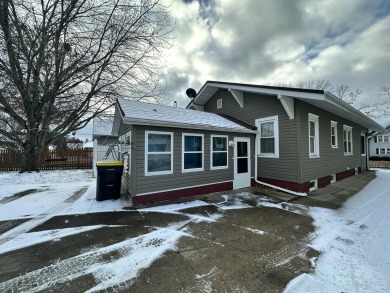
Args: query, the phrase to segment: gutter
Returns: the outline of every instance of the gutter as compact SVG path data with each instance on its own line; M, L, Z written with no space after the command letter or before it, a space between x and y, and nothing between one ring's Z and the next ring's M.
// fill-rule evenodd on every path
M296 192L277 186L267 183L261 181L257 179L258 175L258 149L259 133L257 133L255 139L255 174L254 178L255 182L261 185L268 187L284 192L294 195L299 196L307 196L307 193L302 193Z

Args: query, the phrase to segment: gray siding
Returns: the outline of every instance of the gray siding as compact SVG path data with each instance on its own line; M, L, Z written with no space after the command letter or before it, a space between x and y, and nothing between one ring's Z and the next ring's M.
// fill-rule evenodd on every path
M228 90L219 90L205 105L205 111L230 115L243 121L250 124L255 125L255 119L278 115L279 127L279 158L258 158L258 176L261 177L292 182L298 182L298 154L297 129L297 119L290 120L281 103L276 96L263 95L244 93L244 106L242 109ZM222 98L222 108L217 110L217 100Z
M253 144L254 142L254 135L236 134L222 132L204 131L184 129L176 129L159 127L141 126L134 126L133 131L135 146L135 150L133 150L133 160L136 178L133 178L136 188L134 195L142 194L189 187L221 182L229 181L233 180L234 169L232 148L228 147L228 168L219 170L210 170L210 135L228 135L228 140L232 141L235 136L247 137L251 137L251 153L253 158L254 150ZM173 165L173 174L145 176L145 130L156 131L174 132ZM192 172L182 172L182 133L197 133L204 134L204 171ZM252 166L252 176L253 174L253 162L251 162Z
M361 157L361 132L368 130L360 126L336 115L301 101L295 101L296 108L299 113L297 117L299 125L301 139L299 144L301 163L301 171L299 183L305 182L358 167L362 167L364 171L366 168L365 157ZM319 116L319 136L320 158L309 158L308 115L309 113ZM352 133L353 155L344 155L343 134L343 124L352 127ZM331 121L338 122L337 126L338 148L331 148Z

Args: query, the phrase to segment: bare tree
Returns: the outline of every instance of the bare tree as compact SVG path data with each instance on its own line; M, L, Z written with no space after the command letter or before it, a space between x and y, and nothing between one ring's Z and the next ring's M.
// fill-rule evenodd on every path
M356 105L355 107L367 115L374 118L390 118L390 86L383 86L380 91L379 96L382 100L380 102L370 103L365 103L361 102Z
M361 90L357 89L356 90L352 89L347 85L343 84L337 85L328 80L310 80L292 84L278 84L278 86L291 87L311 89L316 89L326 91L331 93L345 102L349 104L368 116L372 118L390 118L390 86L384 86L382 87L379 95L382 101L376 102L369 103L361 101Z
M82 128L95 116L109 109L115 102L116 98L120 96L138 100L158 97L162 88L162 76L158 74L158 61L162 49L170 47L171 41L168 36L172 28L170 21L168 8L162 5L158 0L0 0L0 113L9 125L5 128L0 128L0 136L18 147L24 154L24 162L20 172L37 170L37 160L42 150L54 140Z

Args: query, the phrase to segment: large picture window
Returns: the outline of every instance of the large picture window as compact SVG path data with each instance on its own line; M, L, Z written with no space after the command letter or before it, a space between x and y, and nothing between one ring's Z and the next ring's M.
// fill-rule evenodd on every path
M271 117L256 119L256 124L258 131L258 152L260 157L270 157L279 158L279 143L278 120L278 116L273 116Z
M309 129L309 157L319 157L320 153L319 152L319 120L318 116L313 114L309 113L308 117L309 123L308 127Z
M226 136L212 135L211 138L211 169L220 169L227 168L228 166L228 145L227 147L228 137Z
M173 152L173 133L168 132L164 132L146 131L145 140L145 171L146 175L173 174L173 166L172 162Z
M345 125L343 127L343 132L344 150L344 154L347 155L352 155L353 153L352 133L352 127Z
M203 171L204 153L203 138L203 134L183 134L182 139L182 148L183 152L182 159L182 164L183 172L190 171Z

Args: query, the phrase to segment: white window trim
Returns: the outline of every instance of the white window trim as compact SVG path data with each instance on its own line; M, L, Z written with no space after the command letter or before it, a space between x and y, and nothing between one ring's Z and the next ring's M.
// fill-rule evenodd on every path
M389 143L390 141L390 136L388 135L377 135L377 143ZM387 141L385 141L385 137L387 137ZM379 137L380 139L382 141L379 141Z
M210 168L211 170L226 169L228 168L229 156L228 152L229 148L228 143L229 145L228 136L222 135L211 135L210 140L210 163L211 161ZM226 153L227 159L226 166L223 166L213 167L213 152L214 154L213 147L213 138L216 137L225 138L226 140L226 151L215 151L215 153Z
M189 172L193 172L204 171L204 136L203 134L195 133L182 133L182 172L184 173ZM195 136L202 137L202 167L200 168L184 169L184 158L185 150L184 152L185 145L184 140L185 142L185 136ZM189 153L199 153L197 152L186 152Z
M145 156L144 160L145 176L163 175L166 174L173 174L173 138L174 140L173 132L152 131L145 131ZM148 134L159 134L170 135L171 137L171 151L169 152L171 156L171 170L167 171L149 172L148 171L148 153L149 155L148 146ZM168 152L153 152L150 154L168 154Z
M217 102L217 109L221 109L222 107L222 99L218 99Z
M316 180L310 180L310 184L313 183L314 183L314 186L309 188L309 191L313 191L318 189L318 179L314 179Z
M320 157L319 144L319 116L309 113L308 116L308 132L309 142L308 140L309 146L309 157L312 158L316 158ZM310 145L310 122L314 122L315 126L315 132L314 149L315 149L314 153L311 152Z
M331 175L331 179L330 183L334 183L338 181L337 180L336 174L331 174L330 177Z
M343 125L343 142L344 154L345 156L349 155L353 155L353 134L352 129L353 129L352 127L347 125ZM345 150L344 141L345 143L344 132L344 131L351 132L351 148L350 152L347 150ZM347 147L348 145L348 140L347 142ZM348 138L348 135L347 136Z
M338 122L332 121L331 122L331 147L334 148L338 148L338 131L337 126ZM334 132L335 138L335 144L332 144L332 128L336 129L335 130L335 134Z
M364 140L364 153L361 152L361 156L366 156L367 152L367 145L366 136L364 132L361 132L361 139L363 136Z
M264 117L266 118L260 118L255 120L255 124L257 128L257 134L256 139L258 142L258 157L273 158L279 158L279 132L278 119L278 115L274 115L276 116ZM260 141L261 135L260 130L261 132L261 123L272 122L274 123L274 140L275 138L274 145L275 149L273 154L267 153L261 153L261 146Z

